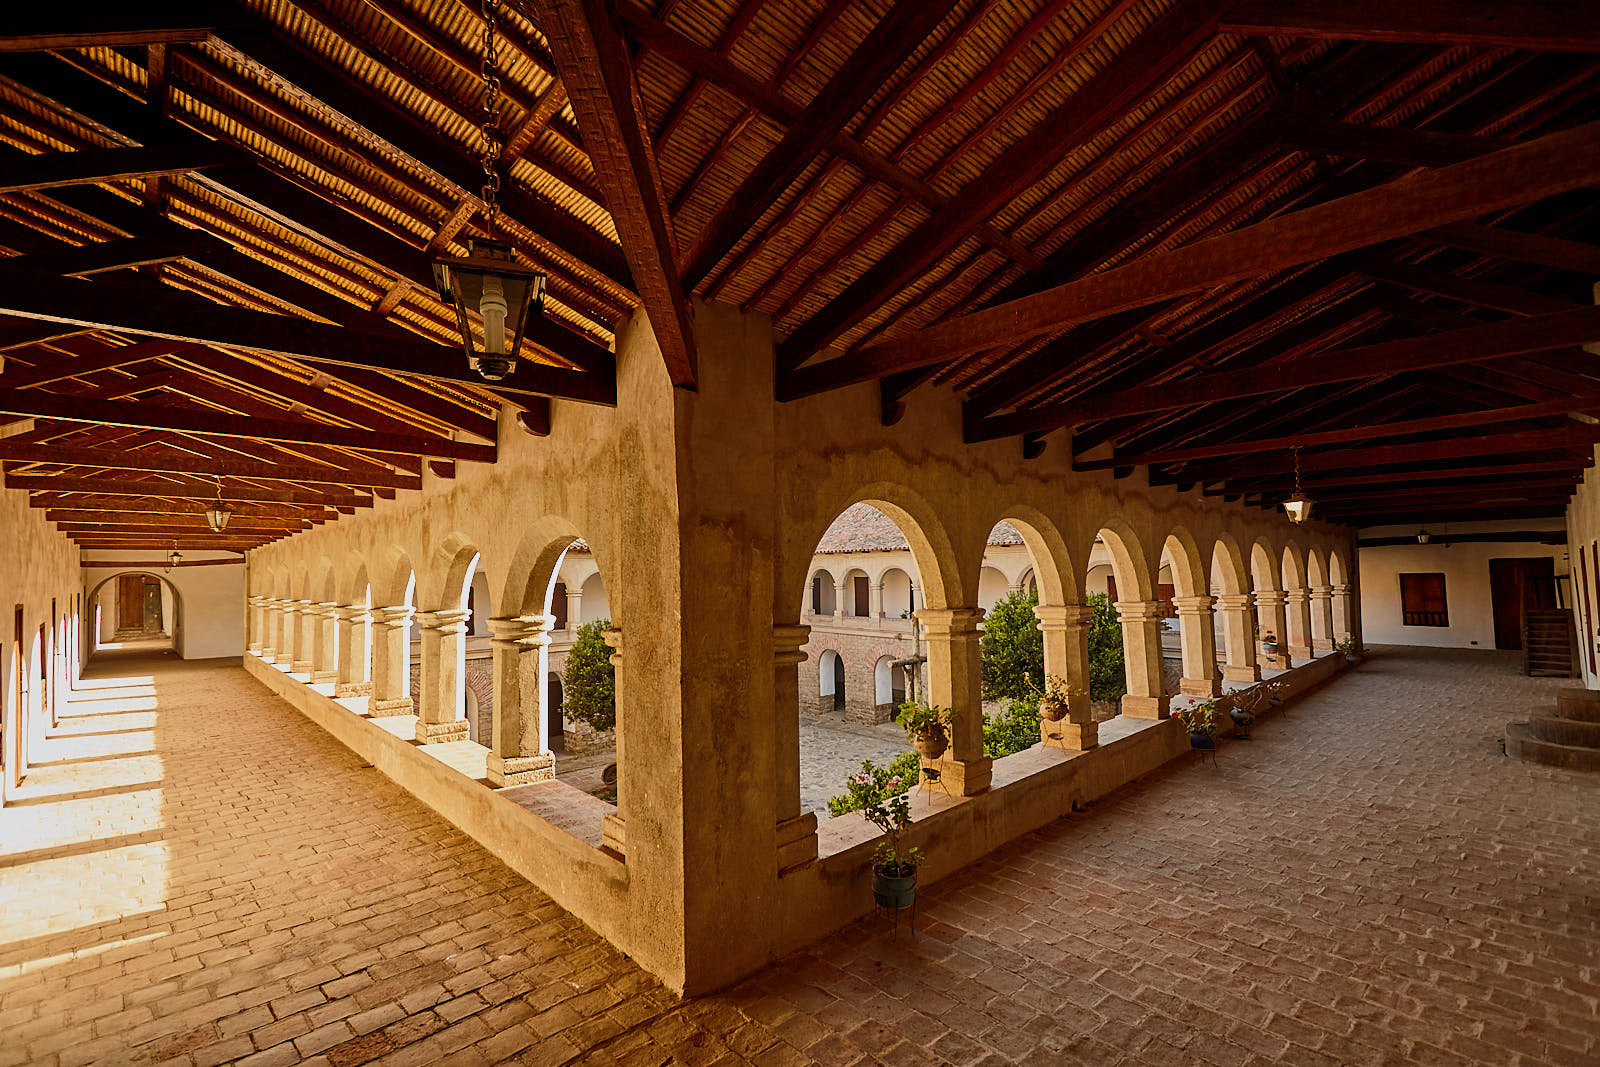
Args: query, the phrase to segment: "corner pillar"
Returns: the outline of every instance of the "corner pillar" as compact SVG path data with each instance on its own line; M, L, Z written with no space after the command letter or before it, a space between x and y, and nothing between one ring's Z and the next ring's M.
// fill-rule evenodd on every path
M1132 718L1165 719L1170 715L1163 692L1161 638L1164 609L1161 601L1115 602L1123 632L1125 668L1127 673L1128 693L1121 699L1121 714Z
M532 667L536 690L547 669L548 651L556 618L548 615L490 618L494 686L490 746L486 769L490 783L498 787L515 786L554 779L554 755L549 750L544 692L534 692L530 709L523 683L524 653L534 653Z
M817 820L814 812L801 813L799 762L799 665L808 658L802 648L809 638L810 626L790 624L773 626L774 670L774 739L775 769L774 780L777 839L776 844L778 871L783 872L814 860L818 857Z
M385 716L411 714L415 710L409 692L409 627L415 611L408 605L373 608L372 693L369 703L369 713L374 716Z
M464 640L470 614L466 609L446 609L416 614L421 637L421 706L418 710L415 739L420 744L444 743L468 739L469 727L462 715L464 699L464 680L463 676Z
M993 761L983 753L981 686L980 634L977 628L985 612L972 606L940 609L925 608L916 612L928 648L929 704L950 708L954 713L949 749L939 762L942 780L951 790L965 796L975 795L990 788Z
M1066 680L1071 690L1066 718L1059 722L1041 721L1041 739L1045 745L1070 750L1087 750L1098 745L1098 724L1093 721L1089 685L1088 627L1093 610L1081 604L1067 605L1036 605L1033 610L1043 637L1045 678L1040 687L1047 686L1049 676L1060 676Z
M1221 595L1215 598L1216 610L1222 615L1227 659L1222 672L1223 680L1249 683L1253 684L1262 680L1251 614L1251 594L1245 593Z
M337 640L338 662L336 673L334 697L339 698L370 696L374 689L368 678L368 661L373 615L364 605L336 606L334 612L338 635Z
M1216 664L1215 618L1212 606L1212 597L1208 595L1177 597L1172 599L1179 618L1182 657L1182 674L1179 685L1179 692L1184 695L1209 698L1221 694L1221 681Z

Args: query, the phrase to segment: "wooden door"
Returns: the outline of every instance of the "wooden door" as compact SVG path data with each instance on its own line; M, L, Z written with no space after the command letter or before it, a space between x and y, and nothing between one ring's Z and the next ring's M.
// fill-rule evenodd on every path
M128 630L142 627L144 607L144 579L142 575L123 575L118 577L117 590L117 614L114 630Z
M870 613L870 586L869 579L864 576L855 576L853 580L854 614L858 617L868 617Z
M1528 578L1543 579L1529 584L1530 607L1553 607L1553 559L1549 557L1490 559L1491 598L1496 649L1519 651L1522 647L1521 629L1524 591Z

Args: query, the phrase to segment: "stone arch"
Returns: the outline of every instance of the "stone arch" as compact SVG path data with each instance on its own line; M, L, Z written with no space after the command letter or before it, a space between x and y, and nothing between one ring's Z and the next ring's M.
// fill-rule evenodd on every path
M1010 584L1002 571L994 566L986 564L979 568L979 581L976 605L987 613L998 602L1009 594Z
M1044 513L1033 507L1023 505L1006 508L1001 517L1018 531L1031 560L1031 572L1038 582L1040 604L1057 604L1076 603L1081 600L1081 586L1077 579L1078 569L1074 564L1067 543L1057 527ZM1027 572L1024 573L1019 583L1026 587Z
M501 610L506 616L548 614L551 596L567 553L574 543L584 541L594 559L598 571L605 573L606 567L592 544L583 539L575 524L560 516L545 516L534 523L512 555L506 576L504 592L497 600ZM618 617L613 603L611 617L615 623Z
M470 582L480 560L480 552L470 539L459 533L452 533L439 546L435 552L426 582L419 591L419 595L427 599L427 610L448 609L460 609L464 607Z
M915 608L914 595L914 584L906 570L896 565L884 568L874 581L882 587L881 603L885 617L891 619L898 619L906 616Z
M831 710L842 713L845 707L846 694L845 689L845 672L843 659L835 649L827 649L818 658L818 691L824 706L830 706L830 701L826 698L831 698Z
M816 510L825 517L806 542L797 537L795 543L805 545L808 551L792 560L790 575L784 579L783 587L791 589L800 579L796 572L802 567L809 576L815 550L829 526L848 508L857 503L869 504L885 514L896 526L908 542L923 593L921 607L937 608L957 607L965 599L962 569L958 555L935 507L918 493L902 485L888 482L875 482L860 487L856 492L838 497L838 506L823 505ZM976 587L976 571L972 571L974 591Z
M846 568L842 578L842 584L844 588L842 612L846 617L861 618L870 616L871 600L870 588L871 578L863 567L857 565ZM864 603L859 595L857 578L867 579L868 593Z
M1319 546L1313 545L1307 550L1307 580L1312 587L1330 585L1328 568L1323 551Z
M1162 551L1163 559L1169 561L1176 596L1189 597L1204 595L1209 592L1210 581L1206 566L1207 560L1192 535L1183 526L1178 526L1166 537Z
M1098 535L1110 555L1119 600L1152 601L1155 596L1155 586L1148 562L1148 555L1136 533L1125 521L1115 519L1099 528Z
M1212 583L1222 595L1238 595L1248 592L1250 587L1249 570L1239 543L1231 534L1223 533L1218 536L1212 551L1210 574Z
M1282 588L1286 590L1301 590L1307 587L1306 567L1304 554L1296 542L1290 542L1284 548L1282 554Z
M310 599L317 602L330 602L338 600L337 578L333 562L327 555L320 555L311 569L311 580L309 588Z
M1250 556L1250 576L1253 589L1259 591L1276 591L1281 589L1280 562L1279 558L1265 538L1259 538L1251 545Z
M415 580L414 568L408 554L397 546L391 546L384 550L377 565L371 575L371 595L376 606L396 606L407 603L413 589Z
M100 580L89 591L83 602L92 609L101 590L110 582L125 575L137 575L155 579L165 586L172 596L174 609L173 614L171 637L173 648L181 657L184 645L182 635L183 631L184 607L182 595L175 584L167 577L157 572L135 568L130 568L112 574ZM99 645L99 635L97 631L94 635L94 644Z
M837 607L835 583L831 571L823 567L813 570L807 582L804 607L808 613L821 617L831 617L835 612Z
M894 668L891 660L887 655L879 658L874 667L874 703L879 706L888 705L894 703L894 693L893 680Z

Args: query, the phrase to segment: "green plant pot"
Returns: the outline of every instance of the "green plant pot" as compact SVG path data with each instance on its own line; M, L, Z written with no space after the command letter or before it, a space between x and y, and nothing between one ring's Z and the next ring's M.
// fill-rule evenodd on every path
M1195 732L1190 732L1189 737L1192 749L1199 750L1214 750L1216 747L1216 742L1214 736Z
M911 907L915 901L916 883L916 873L906 876L888 876L875 869L872 876L872 889L875 901L881 907L892 909L902 909Z

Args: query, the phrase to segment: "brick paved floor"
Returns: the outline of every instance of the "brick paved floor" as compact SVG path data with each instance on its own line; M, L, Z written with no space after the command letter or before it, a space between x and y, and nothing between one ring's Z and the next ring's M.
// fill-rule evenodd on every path
M1222 751L1218 767L1186 761L992 855L975 868L925 890L917 936L891 941L876 920L858 924L721 996L679 1004L599 938L234 668L143 660L104 666L74 702L17 805L0 812L0 1064L266 1064L721 1063L1600 1064L1600 781L1501 757L1500 729L1562 683L1519 678L1512 656L1389 649ZM111 670L154 678L112 687Z

